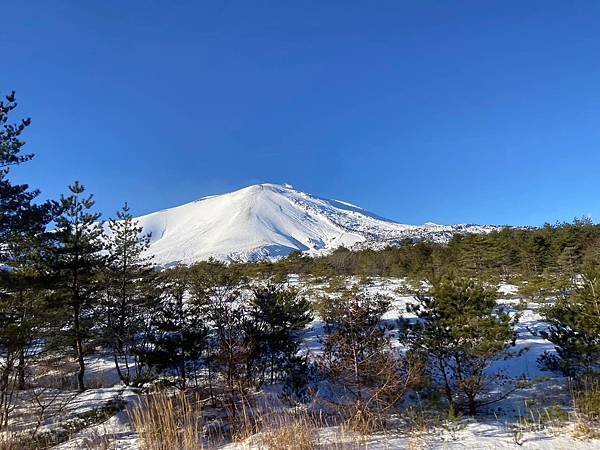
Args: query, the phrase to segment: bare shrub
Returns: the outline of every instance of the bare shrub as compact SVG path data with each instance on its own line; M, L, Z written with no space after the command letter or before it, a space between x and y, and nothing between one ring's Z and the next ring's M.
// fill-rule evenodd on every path
M348 291L341 299L325 300L321 306L321 311L329 332L324 343L324 352L318 359L317 364L322 374L331 382L334 389L338 391L337 398L321 399L344 418L349 429L363 435L384 429L390 417L398 408L408 392L420 383L422 378L421 365L402 354L393 344L388 330L381 318L391 308L388 299L379 296L371 297Z
M34 428L31 432L32 436L36 435L42 425L47 421L55 417L62 415L78 394L77 392L73 393L65 392L58 390L43 388L34 388L29 393L29 401L31 405L31 409L35 412L35 424Z

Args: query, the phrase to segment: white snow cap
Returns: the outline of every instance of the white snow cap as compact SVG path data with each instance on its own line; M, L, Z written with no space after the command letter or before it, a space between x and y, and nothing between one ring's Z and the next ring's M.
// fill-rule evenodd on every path
M363 247L381 248L404 239L428 239L447 241L456 230L453 226L420 226L400 224L368 212L350 203L325 199L295 190L288 184L281 185L265 183L251 186L229 193L205 197L190 203L146 215L138 218L145 233L152 233L149 251L160 265L187 264L211 258L228 261L241 260L277 259L295 251L317 254L327 252L341 246L350 248ZM494 227L470 227L460 226L460 232L486 232Z

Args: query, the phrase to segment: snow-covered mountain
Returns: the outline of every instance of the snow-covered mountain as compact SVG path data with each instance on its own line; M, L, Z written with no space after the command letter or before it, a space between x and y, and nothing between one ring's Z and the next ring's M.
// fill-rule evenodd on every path
M247 187L237 191L220 195L205 197L187 204L153 213L137 218L145 231L152 234L150 252L160 265L188 264L211 257L222 260L255 260L281 257L297 250L313 254L328 252L340 246L351 248L379 248L397 243L404 239L446 241L455 233L484 233L496 228L491 226L461 225L448 226L429 223L422 225L405 225L378 216L349 203L337 200L328 200L301 192L288 185L260 184Z

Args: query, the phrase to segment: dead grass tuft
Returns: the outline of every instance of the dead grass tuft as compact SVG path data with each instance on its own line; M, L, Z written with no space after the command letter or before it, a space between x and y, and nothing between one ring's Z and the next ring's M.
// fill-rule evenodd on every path
M573 391L573 403L575 414L575 433L577 437L592 439L596 439L600 438L600 376L597 375L593 376L590 375L583 378Z
M202 410L194 396L181 392L171 396L165 392L160 392L148 396L130 410L130 416L135 431L140 435L140 448L144 450L197 450L206 448L202 438Z

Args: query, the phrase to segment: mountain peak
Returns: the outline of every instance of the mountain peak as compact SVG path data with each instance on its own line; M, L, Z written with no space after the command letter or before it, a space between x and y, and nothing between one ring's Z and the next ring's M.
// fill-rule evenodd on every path
M266 190L270 191L279 192L290 190L294 190L292 186L288 184L264 183L259 183L242 188L235 191L232 191L222 195L234 195L240 193L257 193ZM210 196L207 198L214 197L216 196Z
M205 197L197 201L143 216L138 219L145 232L153 233L149 250L159 264L170 265L179 263L188 264L211 257L225 261L242 260L275 259L285 256L294 251L300 251L314 255L328 252L340 246L351 248L380 248L397 243L405 239L447 241L452 234L458 232L487 232L492 227L456 227L439 225L404 225L378 216L348 202L325 199L298 191L288 184L261 183L224 194Z

